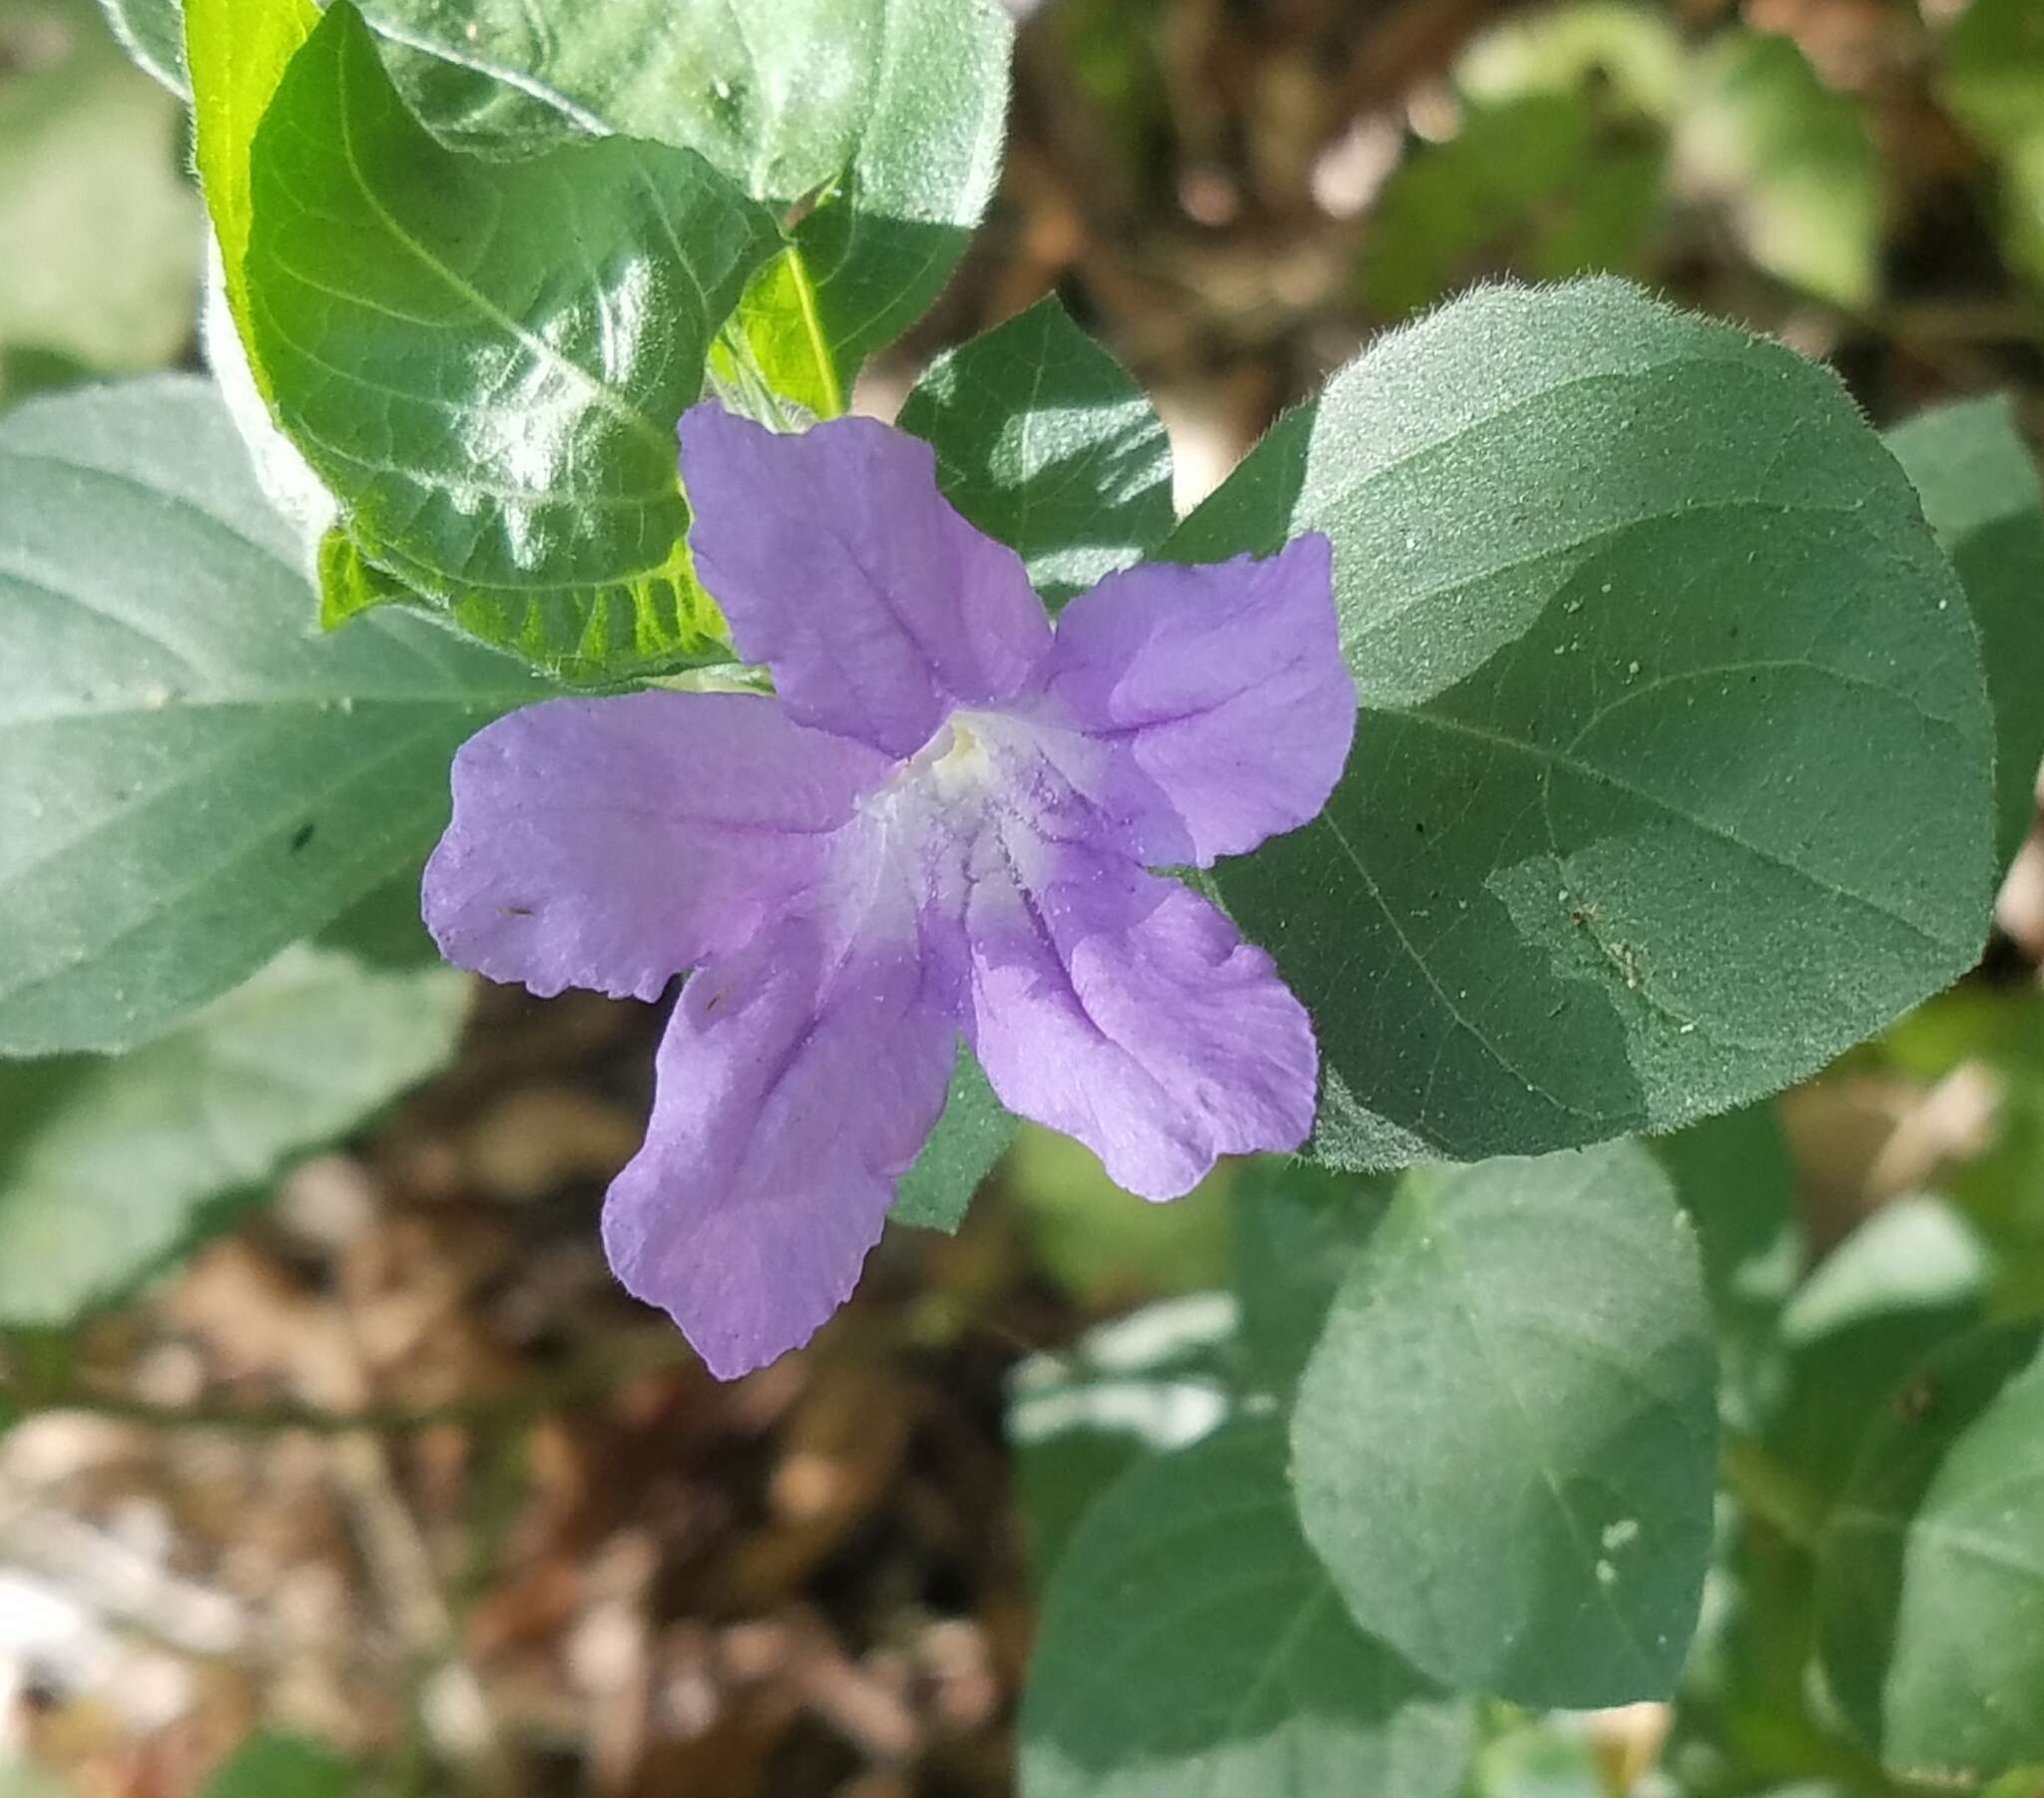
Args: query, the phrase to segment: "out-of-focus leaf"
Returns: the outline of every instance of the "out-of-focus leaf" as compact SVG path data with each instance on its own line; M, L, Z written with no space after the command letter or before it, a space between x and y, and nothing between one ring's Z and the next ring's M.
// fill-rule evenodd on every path
M2029 0L1971 0L1958 12L1946 34L1940 60L1940 90L1955 116L1985 145L2004 150L2013 149L2044 129L2044 14Z
M1152 1203L1123 1192L1109 1178L1092 1152L1070 1137L1025 1124L1018 1131L1005 1176L1005 1188L1043 1266L1070 1292L1087 1304L1109 1304L1224 1285L1229 1271L1228 1189L1233 1170L1224 1165L1192 1192L1167 1204Z
M303 1738L275 1731L262 1731L251 1736L215 1774L205 1790L204 1798L353 1798L359 1784L351 1768L329 1749Z
M1217 1430L1234 1411L1240 1310L1229 1294L1201 1293L1164 1300L1090 1331L1068 1351L1033 1356L1016 1367L1010 1378L1005 1430L1015 1455L1018 1490L1039 1576L1055 1564L1083 1514L1117 1477L1141 1460L1187 1447Z
M194 334L198 307L201 216L197 198L178 175L178 104L125 58L93 0L13 0L0 14L0 244L6 245L8 268L0 286L0 344L60 353L107 372L148 368L171 361Z
M1668 1694L1695 1625L1709 1552L1716 1435L1715 1356L1696 1238L1657 1162L1635 1143L1404 1175L1391 1208L1351 1265L1301 1380L1291 1427L1300 1521L1355 1619L1442 1682L1535 1705L1585 1708Z
M1965 1068L1968 1078L1984 1076L1993 1100L1985 1143L1944 1176L1949 1193L1993 1246L1995 1283L1989 1307L1998 1316L2036 1315L2044 1310L2044 996L2032 985L1996 989L1978 983L1962 986L1917 1009L1888 1033L1879 1047L1886 1061L1910 1077L1939 1082Z
M2044 1757L2044 1338L2034 1327L1976 1334L1937 1357L1902 1386L1875 1422L1825 1534L1822 1555L1820 1644L1829 1685L1857 1730L1888 1766L1910 1777L1971 1784Z
M1631 269L1657 214L1664 184L1665 150L1657 127L1619 118L1603 122L1581 97L1538 93L1469 107L1455 136L1443 144L1419 146L1386 183L1371 222L1362 268L1363 295L1373 307L1393 316L1415 310L1476 275L1507 267L1530 278Z
M1192 1791L1260 1798L1321 1798L1339 1792L1449 1798L1460 1783L1471 1745L1467 1701L1440 1692L1390 1650L1355 1627L1302 1540L1293 1514L1281 1425L1266 1419L1236 1425L1190 1449L1134 1467L1084 1520L1052 1578L1019 1726L1020 1798L1181 1798Z
M248 275L253 362L267 375L279 423L343 506L345 528L364 558L441 603L473 634L579 678L610 679L722 651L721 621L688 564L673 424L701 392L710 341L779 237L770 218L692 152L612 138L505 164L465 158L436 144L403 107L354 8L337 0L287 66L253 146ZM560 244L581 244L579 257L564 265Z
M2039 759L2044 759L2044 502L2037 469L2005 396L1947 404L1889 431L1886 441L1918 490L1927 520L1956 566L1982 647L1986 680L1996 724L1997 842L2003 863L2012 858L2034 820Z
M344 955L297 946L250 981L147 1045L121 1056L0 1065L0 1324L61 1325L119 1296L171 1254L204 1233L214 1203L255 1188L291 1155L319 1146L439 1068L450 1054L466 1003L467 977L440 966L406 974L369 973Z
M1832 375L1779 345L1661 307L1624 283L1599 279L1548 290L1489 288L1388 336L1278 425L1165 547L1177 560L1210 561L1320 529L1331 538L1342 643L1364 704L1346 774L1318 819L1215 870L1220 894L1312 1011L1323 1064L1315 1157L1349 1167L1540 1149L1681 1124L1761 1098L1805 1075L1974 965L1986 927L1992 873L1991 715L1963 596L1900 471Z
M1527 1721L1484 1745L1471 1772L1470 1798L1609 1798L1610 1788L1588 1732L1565 1717Z
M1154 406L1110 354L1076 326L1054 295L936 360L914 386L898 414L899 427L928 441L935 449L940 489L972 524L1020 553L1035 588L1054 607L1158 547L1175 526L1170 443Z
M1499 103L1533 95L1567 96L1581 101L1600 94L1645 118L1666 121L1680 102L1687 71L1685 46L1668 17L1646 6L1619 0L1576 0L1507 19L1473 43L1456 65L1455 80L1462 92L1480 103Z
M113 32L133 60L179 98L189 100L190 92L185 62L182 0L99 0Z
M1678 132L1678 157L1684 178L1723 198L1748 251L1760 266L1820 298L1849 306L1864 306L1877 294L1883 214L1883 178L1877 154L1854 102L1825 88L1796 45L1786 37L1731 31L1714 40L1694 73L1695 86Z
M1942 46L1940 92L1954 116L1999 163L2003 246L2013 266L2044 288L2044 11L2028 0L1974 0L1960 11Z
M81 384L94 378L94 371L74 358L59 352L26 347L0 347L0 408L42 394Z
M1762 1105L1708 1120L1649 1143L1674 1178L1678 1198L1698 1229L1707 1285L1718 1324L1724 1406L1731 1420L1751 1428L1778 1402L1786 1372L1777 1331L1781 1312L1801 1268L1800 1231L1796 1220L1793 1169L1785 1137L1772 1106Z
M1950 1204L1928 1197L1897 1201L1880 1209L1828 1254L1783 1316L1783 1335L1790 1354L1787 1397L1766 1426L1765 1443L1773 1458L1823 1503L1841 1487L1871 1419L1913 1366L1941 1345L1973 1326L1982 1318L1990 1268L1976 1233Z
M128 1047L234 983L425 854L447 819L449 759L460 741L490 717L547 691L519 666L423 621L383 611L329 640L315 636L293 533L265 506L216 388L196 379L167 376L29 402L0 418L0 604L8 619L0 692L0 1054Z

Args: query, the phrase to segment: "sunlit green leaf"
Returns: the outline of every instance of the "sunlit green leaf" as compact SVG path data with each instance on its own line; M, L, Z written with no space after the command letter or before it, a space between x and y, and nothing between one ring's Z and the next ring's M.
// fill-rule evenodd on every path
M1472 44L1455 66L1456 86L1479 102L1496 103L1539 94L1576 97L1598 90L1646 119L1667 120L1680 104L1687 72L1687 53L1677 29L1661 11L1632 0L1571 0L1506 19Z
M455 66L449 76L409 72L412 96L436 128L470 142L528 149L547 143L565 121L696 151L758 199L780 206L822 195L794 228L814 312L842 385L870 351L899 333L936 295L991 195L998 168L1012 27L997 0L780 0L743 12L646 0L370 0L363 9L374 26ZM465 71L505 78L486 90ZM535 117L534 99L550 104L555 117Z
M711 338L779 238L770 219L693 153L615 138L516 162L481 162L441 148L403 108L354 9L339 0L288 65L253 146L250 339L284 429L343 506L345 528L362 557L441 603L473 634L576 675L603 679L721 650L721 621L687 564L687 513L676 471L675 420L700 395Z
M257 393L267 400L271 384L253 348L247 269L252 214L252 159L255 136L291 58L303 44L319 18L313 0L187 0L184 14L186 61L193 92L195 158L221 259L226 303L247 355L249 374Z
M925 371L901 408L898 425L935 446L940 489L981 530L1019 551L1037 590L1054 606L1157 548L1174 527L1170 443L1153 405L1111 355L1077 327L1054 296L940 357Z

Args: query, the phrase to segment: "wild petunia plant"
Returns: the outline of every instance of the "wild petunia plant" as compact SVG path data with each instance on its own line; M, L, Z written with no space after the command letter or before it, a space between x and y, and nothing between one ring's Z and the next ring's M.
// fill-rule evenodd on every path
M669 1310L718 1375L744 1374L804 1340L847 1295L909 1165L938 1122L960 1033L1006 1108L1085 1141L1121 1186L1154 1200L1182 1196L1226 1154L1297 1148L1311 1128L1317 1063L1306 1012L1213 903L1144 867L1242 854L1315 814L1337 780L1354 724L1354 687L1339 654L1324 538L1203 570L1163 565L1111 574L1049 623L1015 552L975 531L938 493L929 446L868 420L844 419L780 437L708 404L681 420L683 478L697 505L691 548L741 656L769 670L777 695L661 692L547 701L492 723L454 761L454 820L425 872L424 916L451 961L550 995L571 984L652 1000L684 969L700 966L668 1025L648 1144L611 1187L603 1228L613 1267L632 1291Z
M1048 1591L1018 1751L1023 1796L1514 1792L1512 1755L1580 1747L1555 1713L1674 1696L1668 1789L1728 1795L1800 1779L1885 1795L1900 1776L1971 1786L2044 1760L2037 1283L1995 1272L1954 1205L1918 1199L1788 1298L1800 1248L1769 1098L1848 1051L1941 1078L1998 875L2024 834L2044 722L2036 681L2044 507L2006 410L1975 403L1876 437L1834 376L1788 350L1606 279L1474 291L1365 348L1181 520L1162 423L1136 384L1049 299L935 361L890 425L840 415L863 360L917 317L960 252L997 176L1009 25L992 0L854 0L740 10L535 0L121 0L123 28L190 106L214 252L210 377L158 377L46 398L0 418L0 1039L10 1140L0 1172L0 1325L59 1331L123 1294L272 1172L421 1077L451 1040L460 977L382 954L368 922L414 900L450 961L527 987L672 999L646 1144L612 1187L601 1227L616 1270L728 1377L803 1343L845 1297L889 1216L950 1228L1023 1118L1079 1139L1128 1193L1169 1199L1224 1163L1237 1223L1235 1291L1160 1307L1017 1372L1011 1428ZM2018 1241L2021 1205L1969 1211Z

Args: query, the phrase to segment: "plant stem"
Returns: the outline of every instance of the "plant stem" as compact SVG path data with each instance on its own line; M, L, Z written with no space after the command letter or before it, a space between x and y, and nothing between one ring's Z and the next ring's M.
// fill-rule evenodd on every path
M1824 1506L1799 1477L1784 1467L1757 1439L1741 1431L1727 1429L1721 1442L1720 1482L1753 1517L1767 1524L1785 1541L1804 1553L1814 1553L1822 1528Z

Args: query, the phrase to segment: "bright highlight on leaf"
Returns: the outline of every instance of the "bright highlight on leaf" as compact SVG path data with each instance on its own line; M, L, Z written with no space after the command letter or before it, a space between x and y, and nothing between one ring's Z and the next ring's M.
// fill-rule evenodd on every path
M483 162L441 149L403 107L355 10L337 0L287 67L252 146L249 338L282 428L341 503L345 527L364 557L441 604L474 635L586 679L726 657L719 620L687 564L687 516L670 449L674 418L700 394L712 338L779 239L772 220L693 153L614 137L517 162Z

